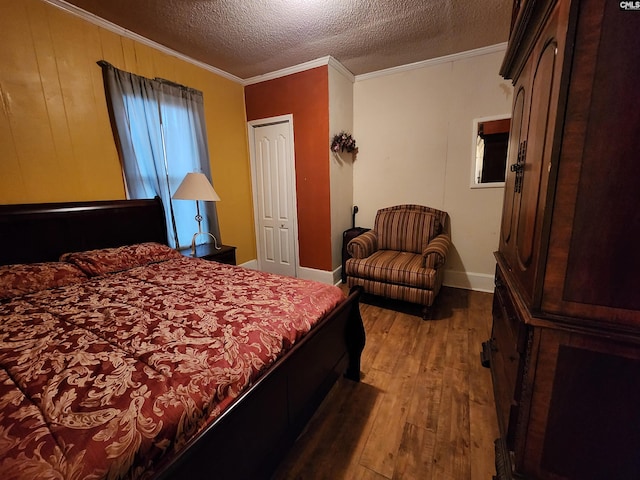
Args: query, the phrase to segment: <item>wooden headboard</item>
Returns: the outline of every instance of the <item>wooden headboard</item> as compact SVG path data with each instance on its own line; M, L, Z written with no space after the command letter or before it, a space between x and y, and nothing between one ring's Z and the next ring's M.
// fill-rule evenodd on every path
M150 241L167 244L167 236L163 206L160 198L146 200L128 200L8 205L0 205L0 265L49 261L56 261L62 253L119 246Z

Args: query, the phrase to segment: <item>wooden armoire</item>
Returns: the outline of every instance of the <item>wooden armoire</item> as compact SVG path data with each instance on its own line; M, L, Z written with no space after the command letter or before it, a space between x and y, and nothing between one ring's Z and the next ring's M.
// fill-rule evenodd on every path
M515 2L511 32L501 74L514 82L514 95L503 212L496 270L492 338L484 345L492 373L500 433L496 446L497 478L557 479L640 479L640 10L640 3L608 0L521 0Z

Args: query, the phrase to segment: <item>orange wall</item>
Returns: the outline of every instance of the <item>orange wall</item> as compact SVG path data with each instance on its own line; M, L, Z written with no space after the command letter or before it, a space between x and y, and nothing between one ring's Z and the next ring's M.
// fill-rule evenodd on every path
M248 149L243 85L151 47L98 26L40 0L0 1L0 200L0 204L119 199L125 197L122 173L107 112L101 69L95 61L105 59L117 67L147 77L162 77L203 91L212 176L216 190L223 200L217 204L222 239L225 243L236 246L238 263L250 261L256 257L249 154Z
M245 87L246 112L248 121L288 114L293 114L297 195L299 248L300 266L328 271L332 271L330 192L330 167L328 159L329 129L328 66L322 66L317 68Z

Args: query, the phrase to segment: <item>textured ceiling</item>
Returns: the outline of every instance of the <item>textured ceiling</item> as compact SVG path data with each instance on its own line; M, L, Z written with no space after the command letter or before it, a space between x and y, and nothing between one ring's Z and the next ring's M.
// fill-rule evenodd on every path
M244 79L272 72L330 55L352 72L357 75L505 42L508 37L512 0L66 0L71 4L192 58Z

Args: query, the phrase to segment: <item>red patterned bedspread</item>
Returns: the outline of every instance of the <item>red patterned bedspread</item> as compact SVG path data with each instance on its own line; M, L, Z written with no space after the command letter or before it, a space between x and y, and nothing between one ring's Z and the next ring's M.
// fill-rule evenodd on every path
M88 478L140 478L163 454L178 450L185 441L211 420L312 326L345 298L337 287L200 260L178 258L0 301L0 479Z

